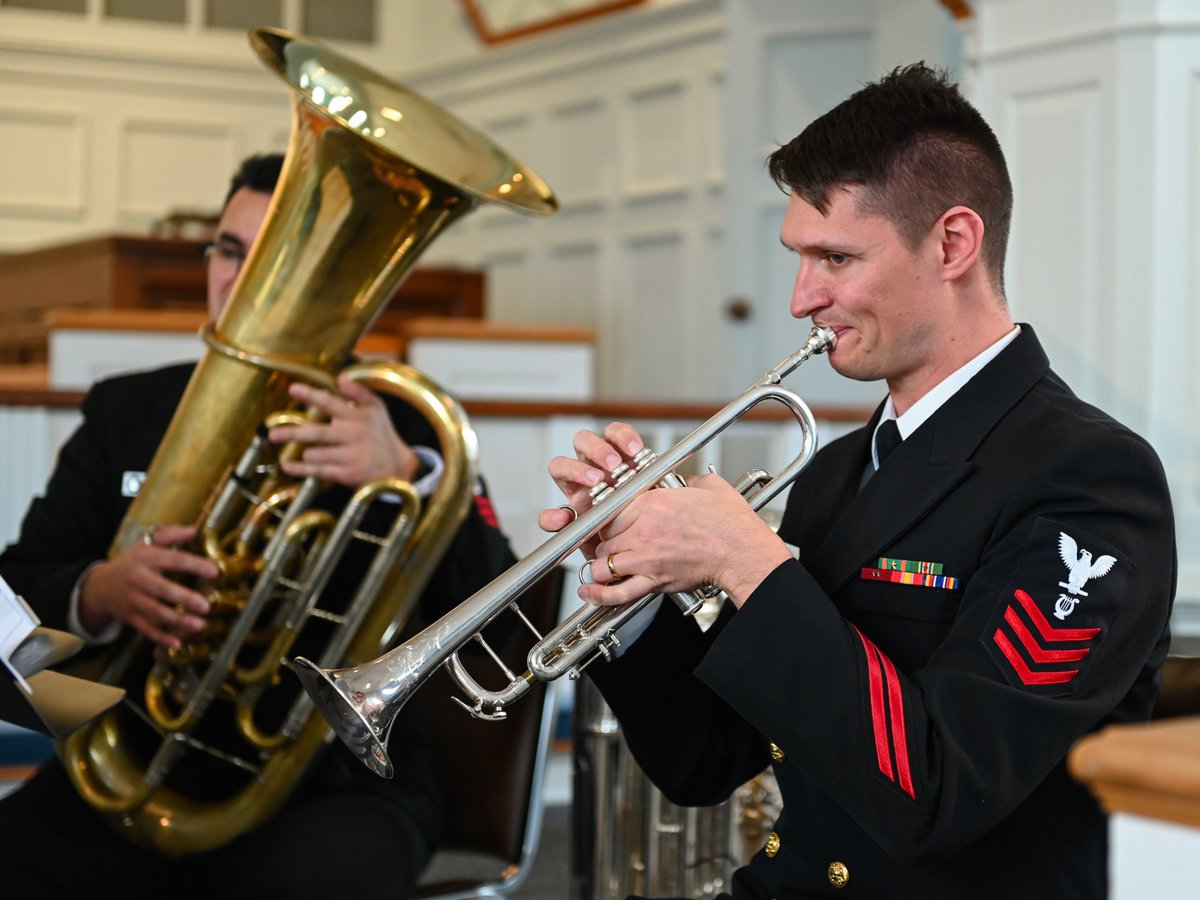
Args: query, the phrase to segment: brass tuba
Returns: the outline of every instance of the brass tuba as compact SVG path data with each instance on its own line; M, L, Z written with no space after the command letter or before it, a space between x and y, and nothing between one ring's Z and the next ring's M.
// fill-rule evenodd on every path
M393 640L466 514L477 477L475 435L458 403L407 365L361 363L344 370L367 386L405 399L432 423L445 457L445 475L424 510L411 486L394 479L361 487L338 516L313 505L324 486L314 479L288 481L276 463L303 448L270 446L263 426L305 419L286 391L296 379L331 389L354 347L420 253L441 230L484 201L529 213L550 214L558 207L554 195L537 175L437 105L316 43L275 29L252 31L250 42L263 63L292 88L292 132L280 178L260 235L219 320L204 333L207 347L109 552L114 555L165 523L198 523L197 551L216 561L222 573L214 584L199 585L214 605L204 632L164 660L136 635L99 660L98 679L127 688L127 701L62 742L58 752L79 793L134 841L174 856L214 848L263 822L282 806L329 731L293 678L280 676L282 660L309 643L327 665L371 659ZM372 553L358 591L338 608L322 608L322 591L346 552ZM363 520L385 493L394 516L386 534L363 531ZM188 792L198 779L221 787L200 797Z

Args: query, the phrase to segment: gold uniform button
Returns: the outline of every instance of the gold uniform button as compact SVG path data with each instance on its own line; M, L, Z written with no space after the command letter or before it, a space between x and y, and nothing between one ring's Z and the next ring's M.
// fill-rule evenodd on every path
M848 883L850 879L850 874L847 866L843 863L839 861L835 861L829 864L827 871L827 877L832 886L839 889L845 887Z
M776 744L772 742L770 745L770 754L773 761L777 762L781 762L786 759L786 755L782 749Z
M779 835L773 831L768 836L765 847L765 852L768 858L774 858L779 851L781 843Z

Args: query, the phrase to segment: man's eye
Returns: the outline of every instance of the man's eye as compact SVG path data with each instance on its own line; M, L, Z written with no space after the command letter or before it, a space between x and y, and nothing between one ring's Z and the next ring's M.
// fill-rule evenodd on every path
M208 258L216 257L224 261L240 263L244 262L246 255L245 249L241 246L216 242L204 245L204 255Z
M844 265L850 258L845 254L831 252L825 255L825 260L835 267Z

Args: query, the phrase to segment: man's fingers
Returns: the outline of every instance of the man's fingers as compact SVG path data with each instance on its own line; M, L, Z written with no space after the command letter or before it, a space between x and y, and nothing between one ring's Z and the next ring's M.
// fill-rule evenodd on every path
M573 458L560 456L552 459L548 467L549 474L564 493L569 495L577 486L582 485L588 487L594 486L604 479L606 473L586 462Z
M606 472L610 472L621 464L623 460L620 453L607 441L593 432L585 430L576 433L573 440L573 446L578 460L597 466Z
M139 614L130 617L128 625L155 643L170 649L179 649L183 646L179 637L160 628L155 621L143 614Z
M204 615L210 611L210 603L205 596L159 573L152 573L136 588L149 602L176 607L181 607L195 614Z
M378 399L376 394L363 385L347 375L342 375L337 382L344 399L350 403L362 407L367 406Z
M211 580L219 577L220 569L213 560L186 551L167 548L155 548L146 563L150 570L156 572L169 572L196 576L198 578Z
M627 456L631 458L643 449L644 445L640 435L632 425L622 422L614 422L605 427L604 436L606 442Z
M195 535L197 531L197 526L176 524L158 526L150 534L151 544L160 547L168 547L190 541Z
M624 605L649 594L658 592L654 582L648 577L637 575L621 581L607 584L591 583L580 585L577 592L581 600L598 605ZM601 560L601 566L605 561Z
M566 509L556 508L542 511L539 515L539 526L543 531L554 532L559 531L575 520L576 516Z
M337 444L342 440L337 429L327 423L310 423L302 425L277 426L270 429L268 436L272 443L285 443L294 441L307 445L309 450L313 447L328 444Z

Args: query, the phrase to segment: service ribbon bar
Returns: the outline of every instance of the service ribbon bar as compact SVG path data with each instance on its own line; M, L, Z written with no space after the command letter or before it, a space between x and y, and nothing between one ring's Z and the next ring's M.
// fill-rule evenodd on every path
M884 570L909 572L938 575L943 574L943 564L934 562L898 559L884 557L879 559L877 567Z
M897 583L950 590L958 589L959 584L959 578L937 574L869 567L861 570L861 578L865 580Z

